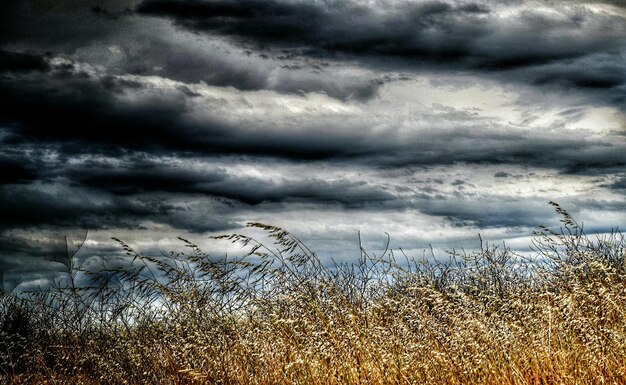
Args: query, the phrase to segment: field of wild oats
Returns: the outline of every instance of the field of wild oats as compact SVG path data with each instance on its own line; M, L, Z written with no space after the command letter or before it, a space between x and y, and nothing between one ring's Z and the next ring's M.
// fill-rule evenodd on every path
M534 239L535 256L531 261L502 246L483 245L480 252L468 254L452 253L446 261L410 259L392 250L377 258L363 251L355 264L326 266L300 240L282 229L256 223L248 225L265 231L267 239L260 241L241 234L221 237L242 245L248 253L245 257L225 260L206 255L194 245L182 239L186 252L158 258L140 255L119 240L129 256L127 263L105 264L95 271L81 268L70 257L67 277L46 291L31 293L3 293L0 302L0 383L13 384L477 384L626 384L626 242L619 232L599 238L586 235L566 211L554 204L562 219L560 232L541 227Z

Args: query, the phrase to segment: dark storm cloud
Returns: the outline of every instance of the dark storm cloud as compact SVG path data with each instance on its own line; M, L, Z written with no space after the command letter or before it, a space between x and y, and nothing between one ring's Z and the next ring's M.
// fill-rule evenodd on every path
M619 193L626 195L626 175L619 175L615 181L609 184L604 186L609 188Z
M607 52L623 48L623 42L614 38L624 35L624 18L605 14L594 14L581 8L549 7L558 14L526 7L509 20L499 20L496 2L472 3L457 3L442 1L429 1L393 4L387 2L378 9L355 2L289 2L274 0L230 0L210 1L146 0L137 7L137 13L170 18L179 25L192 30L233 36L248 42L306 49L315 52L397 57L420 61L469 65L478 68L508 69L552 62L556 60L585 56L594 52Z
M199 199L191 195L187 197L188 203L183 205L173 203L171 196L160 194L139 194L131 196L119 196L110 194L103 190L89 189L59 181L55 183L36 183L28 185L0 185L0 206L4 214L0 217L0 230L21 229L53 229L57 230L81 228L86 229L141 229L143 223L147 220L169 225L174 228L197 232L222 231L238 226L227 215L231 210L229 205L206 196ZM201 203L201 207L189 208L194 201ZM0 249L7 248L0 244Z
M291 58L287 63L280 59L256 52L242 49L185 44L166 36L159 35L144 39L138 48L123 42L118 44L124 56L114 63L115 67L131 74L144 75L154 75L188 83L204 82L210 85L223 87L231 86L241 90L273 90L285 93L323 92L337 99L366 101L376 96L380 86L399 78L387 76L362 76L338 74L333 71L335 64L306 59ZM99 57L100 53L92 53L88 50L74 56L78 59L90 61L92 56ZM100 47L91 51L106 51L106 47Z
M626 49L620 54L591 54L581 58L565 60L519 71L510 75L531 78L531 84L542 87L559 87L567 89L578 89L594 96L597 100L617 107L626 111L626 53Z
M232 86L242 90L270 89L286 93L322 91L343 100L353 99L365 101L377 95L382 78L374 76L363 77L339 75L332 67L346 58L355 58L365 68L409 71L425 68L439 70L462 69L498 77L501 81L530 83L541 87L552 86L583 91L606 102L623 107L626 99L623 79L626 26L625 17L605 12L593 12L570 1L561 6L546 2L543 7L530 8L522 3L429 1L401 3L387 2L376 6L355 2L325 2L261 0L178 1L174 0L55 2L29 0L4 3L6 20L0 41L19 48L68 55L83 61L105 66L109 72L160 76L187 82L203 81L215 86ZM176 34L166 28L166 23L140 15L162 17L189 31L206 33L208 38L201 44L189 35ZM210 45L217 35L235 41L239 47ZM501 7L516 9L513 16L502 18ZM113 55L108 49L120 50Z
M282 179L277 181L248 177L240 177L219 169L212 172L193 172L183 169L170 168L166 166L156 167L144 172L139 164L139 169L112 170L108 172L99 172L84 177L78 176L78 180L85 185L123 195L135 194L142 192L156 192L197 193L220 197L250 205L256 205L266 202L285 202L304 201L316 204L328 202L337 202L350 207L361 207L365 204L395 200L392 194L361 181L352 181L347 179L327 180L312 178L293 180Z
M115 0L71 2L34 0L12 1L0 2L0 49L24 51L29 49L32 53L0 51L0 72L16 66L23 69L29 66L33 68L46 64L33 52L48 52L53 55L61 55L104 67L112 74L126 73L141 75L155 75L185 82L203 82L218 86L232 86L242 90L274 89L286 93L321 91L344 100L350 99L367 100L375 96L380 85L379 78L374 76L367 78L337 75L322 68L330 63L318 63L295 58L287 62L277 60L262 53L226 46L212 46L205 44L192 44L189 35L174 34L165 22L160 23L135 16L130 10L138 1Z
M607 4L618 7L626 8L626 4L624 1L620 0L593 0L592 3L605 4ZM579 0L574 0L577 1Z
M523 227L535 229L542 225L552 227L556 224L554 209L541 197L510 197L499 195L480 194L481 196L464 195L458 196L434 197L424 197L414 203L414 207L426 214L445 218L458 227L475 226L480 229L499 228L513 229ZM611 213L618 213L626 211L626 204L622 202L609 201L590 198L563 197L557 202L575 218L584 220L583 212L590 212L597 211ZM595 220L595 224L584 226L588 234L609 232L621 223L607 225Z
M0 50L0 73L22 72L35 71L43 71L49 69L49 64L42 56L32 52L15 52Z
M243 46L252 46L258 49L273 47L300 55L335 59L357 58L363 66L403 69L407 68L462 69L493 76L504 82L520 82L542 87L555 87L579 90L600 101L626 109L626 70L624 65L626 48L626 15L592 11L574 2L559 4L544 2L544 6L530 7L521 2L505 4L497 1L477 2L427 1L399 3L386 2L373 6L354 1L334 2L259 0L221 0L215 1L145 0L135 9L139 14L166 18L183 28L212 35L224 35L237 41ZM515 10L505 18L500 11L502 7Z
M559 169L566 173L575 173L591 169L609 169L626 166L626 143L622 140L591 140L586 133L573 133L568 137L564 137L560 131L544 132L536 132L520 131L503 127L492 127L486 129L478 124L467 127L448 129L425 133L413 139L411 143L393 144L390 151L382 150L369 155L361 154L363 161L391 167L402 167L414 165L424 165L464 163L489 164L506 164L529 165L537 167ZM371 143L372 151L376 147Z
M50 236L36 236L28 238L17 236L13 234L0 234L0 271L18 270L22 270L30 268L34 266L39 270L47 270L55 267L42 263L48 258L52 259L55 255L61 257L67 254L67 250L64 235Z
M98 229L135 228L146 220L158 221L176 228L195 232L222 231L236 226L230 216L246 207L269 203L283 203L304 202L314 204L337 203L346 208L360 208L392 202L397 198L381 188L362 181L346 179L327 180L313 176L303 179L269 179L261 177L244 177L213 166L211 159L202 160L202 167L196 170L189 165L173 166L167 160L152 156L150 161L143 160L147 156L137 152L116 159L124 163L99 160L99 156L91 154L89 159L80 162L76 155L55 152L63 147L51 146L47 152L32 151L31 145L13 145L12 158L5 157L0 163L3 167L2 182L0 189L0 208L3 214L0 220L0 229L57 228L81 228Z
M422 200L416 203L421 212L431 215L445 217L457 226L476 226L480 228L509 227L536 227L547 222L553 215L552 209L544 201L525 198L508 198L500 196L484 196L480 197L450 197L439 199Z
M138 2L131 0L95 0L73 1L38 0L5 0L0 3L0 44L20 46L26 44L31 45L33 49L44 51L49 49L56 50L62 49L70 51L82 46L107 39L111 36L119 33L119 29L128 26L126 20L117 20L115 24L101 13L94 12L94 8L113 14L121 14L133 7Z
M168 207L164 204L156 207L137 200L132 201L118 198L111 198L88 191L57 184L46 184L38 183L27 185L4 185L0 187L0 203L3 213L0 219L0 228L23 228L47 225L69 227L104 228L115 226L132 226L129 222L123 223L129 218L135 218L146 217L165 213Z
M26 142L32 142L44 145L48 143L62 144L67 151L73 152L113 150L118 146L127 147L157 146L161 143L170 143L172 147L183 146L190 139L176 133L179 128L180 116L185 110L183 98L166 100L147 100L142 104L130 106L118 103L115 98L116 92L125 87L137 85L114 81L109 78L94 78L84 72L69 70L62 66L46 73L30 76L0 77L0 92L5 96L5 100L0 106L0 123L8 127L10 133L4 142L13 145ZM156 143L152 143L150 138L158 138Z
M6 184L26 184L38 179L44 179L46 176L45 164L42 160L45 151L39 149L10 145L0 139L0 170L3 170L0 174L0 186Z
M576 132L564 137L559 130L541 132L520 130L479 120L467 113L450 108L426 114L424 118L445 120L444 126L436 129L419 131L400 140L393 132L371 133L365 120L346 124L336 120L333 127L321 129L314 122L306 122L310 127L298 127L299 122L286 122L286 128L276 129L267 123L227 122L209 110L200 121L189 117L195 110L190 101L199 96L189 96L189 90L174 89L157 91L140 82L107 75L90 74L76 64L63 62L54 64L48 69L0 77L0 91L6 98L0 106L0 123L6 127L4 137L0 139L7 146L52 147L63 154L97 153L116 154L138 150L161 154L241 154L298 160L330 159L390 167L414 165L449 164L460 162L497 164L502 163L522 164L562 169L570 173L590 168L618 167L626 165L624 141L587 137L586 133ZM131 97L145 88L150 92ZM14 168L16 175L28 171Z
M23 183L34 180L38 178L38 173L36 169L33 169L15 159L7 159L0 157L0 168L2 171L0 175L0 184Z
M272 156L299 159L321 159L340 155L356 142L351 134L337 134L331 141L324 133L280 132L267 131L266 135L248 134L240 128L221 122L217 118L213 121L205 119L202 123L186 120L188 91L150 96L133 103L119 102L119 94L142 86L138 84L106 76L100 77L88 74L67 64L55 66L49 71L32 74L0 77L0 93L6 97L0 107L0 124L6 125L8 134L2 141L8 146L23 143L35 143L39 146L55 144L63 147L63 152L70 153L96 152L115 153L125 149L139 149L157 151L197 152L210 154L231 153Z
M335 51L349 53L398 56L428 59L455 58L467 56L470 52L469 44L473 40L489 32L473 17L487 13L486 9L461 7L455 8L447 3L434 1L420 4L406 4L387 15L379 16L373 10L355 3L348 2L325 5L317 2L291 2L255 0L231 1L191 1L149 0L142 3L136 10L141 14L168 17L183 27L198 31L205 31L240 37L246 41L331 52ZM468 17L465 23L455 23L457 16Z

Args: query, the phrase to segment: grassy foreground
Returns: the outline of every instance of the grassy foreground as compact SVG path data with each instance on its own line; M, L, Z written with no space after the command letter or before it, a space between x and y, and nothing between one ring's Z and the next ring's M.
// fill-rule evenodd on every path
M474 384L625 384L626 380L626 243L620 232L600 238L588 238L565 210L553 204L562 217L562 229L556 232L543 227L534 238L535 259L531 262L502 246L483 245L480 252L466 254L452 253L447 261L407 259L401 252L388 251L377 258L362 251L357 263L326 267L304 244L283 229L256 223L248 224L269 236L263 243L242 234L221 237L244 246L249 253L238 259L210 257L184 239L185 253L154 257L140 255L120 241L129 256L127 262L111 261L94 270L76 266L72 256L66 262L68 276L46 291L34 293L3 293L0 297L0 384Z

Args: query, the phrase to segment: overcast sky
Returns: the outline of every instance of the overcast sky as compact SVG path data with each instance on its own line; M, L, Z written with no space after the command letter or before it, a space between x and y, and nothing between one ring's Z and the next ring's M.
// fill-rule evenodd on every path
M176 236L185 237L218 254L224 249L207 235L240 231L247 221L259 221L281 226L295 233L325 258L347 259L358 254L357 231L370 250L381 249L389 232L393 245L418 256L430 243L436 250L477 247L478 237L525 250L537 225L559 225L549 200L562 204L593 234L626 224L626 3L622 0L428 0L2 0L0 10L0 269L12 277L34 271L26 285L35 285L60 266L44 259L64 252L63 236L75 241L86 228L91 233L80 255L93 261L120 251L110 237L122 238L145 254L181 249Z

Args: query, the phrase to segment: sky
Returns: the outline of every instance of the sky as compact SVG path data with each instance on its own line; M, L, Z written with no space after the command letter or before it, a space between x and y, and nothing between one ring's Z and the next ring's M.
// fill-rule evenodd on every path
M294 233L325 259L349 261L359 255L359 233L364 246L375 254L385 247L388 233L393 247L419 257L429 246L438 251L479 247L478 235L492 243L503 242L517 250L529 250L532 234L540 225L559 226L558 218L547 201L555 201L568 210L590 234L607 232L626 224L626 1L618 0L94 0L3 0L0 5L0 271L11 279L22 276L26 288L36 287L64 268L53 260L74 247L88 229L89 235L78 255L92 265L122 251L110 237L121 238L141 253L154 254L183 249L177 235L201 245L212 256L234 248L211 239L211 235L247 231L244 227L250 220L276 225Z

